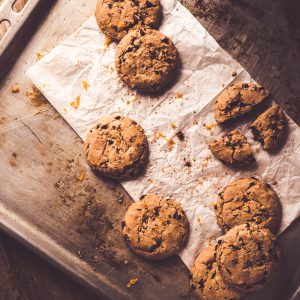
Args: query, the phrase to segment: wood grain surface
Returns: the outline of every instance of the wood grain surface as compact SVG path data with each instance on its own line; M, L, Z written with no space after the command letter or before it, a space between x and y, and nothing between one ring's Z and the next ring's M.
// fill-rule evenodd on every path
M76 1L77 11L71 10L72 1L42 1L26 27L26 34L21 34L0 62L1 89L0 94L0 145L1 181L0 200L32 222L37 229L48 234L58 243L80 258L88 262L98 272L104 275L110 286L116 286L124 296L133 299L192 299L188 285L188 271L178 257L159 263L149 263L133 255L126 247L121 238L120 225L123 214L131 200L119 185L96 177L88 168L84 159L81 142L72 130L43 98L35 94L29 81L24 77L24 72L36 59L36 52L45 53L71 33L76 28L93 12L95 1ZM300 90L300 76L298 71L300 66L300 21L298 1L284 0L247 1L213 0L194 1L184 0L183 2L223 47L246 68L257 81L266 86L294 120L300 125L300 103L298 99ZM93 299L92 295L67 277L5 234L0 234L0 269L4 275L0 277L0 299ZM296 221L279 238L283 250L282 269L277 280L253 296L252 299L290 299L300 284L300 221ZM125 284L132 278L140 278L136 285L129 289ZM20 93L11 93L11 87L20 87ZM89 179L78 180L84 172ZM61 26L67 19L68 25Z

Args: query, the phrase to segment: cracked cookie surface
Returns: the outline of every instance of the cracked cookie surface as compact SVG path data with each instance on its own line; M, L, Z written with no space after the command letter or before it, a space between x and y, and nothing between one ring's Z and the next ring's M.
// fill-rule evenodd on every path
M188 232L188 222L184 212L179 204L169 199L165 199L157 195L150 195L145 196L139 201L131 205L126 212L123 224L123 234L129 245L133 251L142 256L151 259L162 259L171 256L183 246L187 238Z
M133 88L143 92L153 93L161 90L175 77L179 64L179 54L172 40L156 30L148 29L139 29L137 30L133 30L126 36L122 40L117 47L116 50L115 66L119 76L130 88Z
M244 83L242 84L235 84L231 86L222 92L217 99L214 105L215 117L216 121L220 124L237 118L251 111L257 105L261 103L269 96L269 92L261 86L255 83Z
M279 251L275 237L268 229L260 227L251 223L236 226L226 233L223 237L220 245L217 250L217 259L222 277L228 283L236 287L247 291L259 289L268 282L275 276L279 262Z
M144 167L148 159L149 150L146 136L143 129L134 121L129 118L119 115L110 115L99 120L93 128L88 133L84 143L87 160L91 167L99 172L103 176L112 178L121 179L129 178L137 175Z
M284 113L281 108L277 105L273 105L267 110L263 113L250 125L250 129L251 129L254 136L254 139L259 141L262 145L263 149L268 150L272 150L277 148L280 146L286 131L286 119Z
M159 0L138 0L140 1L132 0L98 0L95 14L98 25L103 32L113 41L119 42L130 30L145 26L153 28L158 28L162 15L161 5Z
M201 299L206 300L234 300L243 299L247 292L235 288L225 282L222 277L220 273L216 259L216 251L219 245L209 245L199 254L195 261L191 272L192 278L190 282L191 287L194 291Z
M230 132L223 135L220 139L212 141L209 145L211 151L215 157L224 162L232 165L239 166L246 165L254 162L254 158L252 153L251 148L245 136L240 133L242 132L235 130Z
M272 232L276 233L281 223L282 209L278 196L271 186L263 181L252 177L248 178L241 178L234 181L229 184L222 190L214 207L218 225L222 228L225 232L237 225L253 222L257 225L268 228Z

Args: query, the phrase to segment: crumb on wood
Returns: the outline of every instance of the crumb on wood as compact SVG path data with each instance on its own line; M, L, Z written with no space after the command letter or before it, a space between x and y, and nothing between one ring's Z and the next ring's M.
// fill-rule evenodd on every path
M73 100L70 104L70 106L72 106L75 110L79 108L80 104L80 96L77 96L74 102Z
M44 96L37 87L33 86L31 90L27 90L25 95L31 100L32 104L36 107L38 107L46 103L46 98Z
M87 90L90 86L87 81L83 81L82 84L83 89Z
M36 61L38 61L42 58L45 56L41 53L39 52L36 52Z
M15 86L11 88L11 93L20 93L20 87L17 85L15 85Z
M176 92L176 98L178 99L182 99L183 98L183 94L178 92L177 94Z
M85 169L84 172L83 170L78 178L78 180L82 182L86 179L87 179L87 175Z
M134 278L132 279L127 283L127 287L129 288L136 284L137 283L139 279L138 278Z

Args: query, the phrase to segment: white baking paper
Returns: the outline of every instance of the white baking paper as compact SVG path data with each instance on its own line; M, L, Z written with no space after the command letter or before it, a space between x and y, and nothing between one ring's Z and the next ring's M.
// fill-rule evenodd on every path
M145 175L137 179L121 183L134 200L138 201L142 194L155 193L175 198L182 204L190 223L190 237L186 248L179 253L186 265L190 267L196 255L210 239L220 236L221 232L217 225L211 203L216 202L217 194L224 185L239 177L257 175L271 183L279 195L283 206L282 232L300 213L300 131L297 125L289 118L289 136L283 149L275 155L270 155L261 149L260 145L253 141L250 133L245 124L237 124L248 137L255 152L257 164L246 171L237 172L226 167L212 156L207 146L207 142L221 133L221 129L213 126L212 104L216 96L234 80L238 82L251 80L249 74L220 47L217 43L190 13L177 0L162 0L164 18L160 30L173 39L179 51L182 64L182 71L178 80L168 91L158 97L143 96L125 86L118 77L114 67L115 44L105 46L105 36L99 30L93 16L69 38L58 46L28 70L28 76L79 135L83 139L91 126L101 117L113 113L121 113L138 121L145 130L150 144L150 162ZM179 131L183 132L185 139L181 142L176 135ZM233 72L237 73L236 77L231 76Z

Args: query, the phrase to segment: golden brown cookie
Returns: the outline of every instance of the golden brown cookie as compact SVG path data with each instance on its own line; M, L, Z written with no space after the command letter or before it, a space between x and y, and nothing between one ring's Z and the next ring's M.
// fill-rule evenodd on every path
M220 139L212 141L209 145L211 151L215 157L224 162L236 166L240 166L247 165L251 163L255 160L252 153L251 148L245 136L238 130L235 130L230 132L223 135Z
M147 161L149 153L148 143L143 129L134 121L129 118L119 115L110 115L99 120L95 126L89 131L84 143L87 160L91 167L96 170L102 175L109 178L122 179L129 178L137 175L144 167Z
M228 284L247 291L259 289L268 282L275 276L279 262L279 251L275 237L268 229L260 227L252 223L236 226L228 231L223 237L220 245L217 250L217 261L219 265L220 272L223 278Z
M139 201L133 204L128 208L123 225L123 235L134 252L144 257L151 259L162 259L171 256L181 248L185 242L188 234L188 222L184 212L179 204L169 199L165 199L157 195L146 195Z
M219 245L210 245L202 251L196 259L192 268L191 274L192 276L190 283L191 287L201 300L235 300L242 299L246 294L246 292L235 288L225 282L222 277L219 270L218 265L216 261L216 251Z
M231 86L222 92L217 99L214 105L215 117L216 121L220 124L230 120L235 119L251 111L254 107L262 102L269 96L269 92L264 88L256 83L250 83L236 84Z
M254 136L254 139L260 141L264 150L272 150L277 148L280 146L283 139L286 128L286 119L284 113L281 108L277 105L273 105L267 110L258 117L250 126Z
M272 232L276 233L281 223L282 209L280 202L276 193L270 185L261 180L252 177L250 178L241 178L232 182L225 187L219 195L217 202L214 207L218 225L222 228L225 232L237 225L252 222L260 226L268 228Z
M153 93L161 90L170 82L175 75L179 64L179 54L172 40L156 30L148 29L139 29L137 30L133 30L126 36L122 40L117 47L116 50L115 66L119 76L128 86L143 92Z
M153 28L158 28L161 19L162 13L161 5L159 0L141 0L137 1L131 0L98 0L95 14L97 22L101 30L113 41L119 42L130 30L146 26Z

